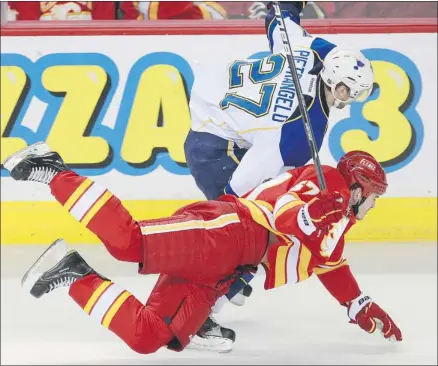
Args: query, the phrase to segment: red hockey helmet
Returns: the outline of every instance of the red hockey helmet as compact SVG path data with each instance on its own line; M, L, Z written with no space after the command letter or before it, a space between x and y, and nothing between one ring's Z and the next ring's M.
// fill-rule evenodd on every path
M365 199L371 193L375 193L382 196L386 191L387 187L386 173L382 167L373 156L365 152L356 150L349 152L342 157L338 163L337 168L346 181L349 187L356 183L359 184L362 189L362 195Z

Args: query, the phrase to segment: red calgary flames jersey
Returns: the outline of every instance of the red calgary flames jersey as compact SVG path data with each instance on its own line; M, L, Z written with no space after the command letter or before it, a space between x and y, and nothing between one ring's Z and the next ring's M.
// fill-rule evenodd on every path
M355 222L354 217L343 217L339 222L332 224L328 233L317 231L309 235L303 229L303 219L300 213L306 203L321 194L314 166L310 165L287 171L278 177L262 184L241 198L235 198L231 196L225 196L221 199L236 201L245 208L255 221L264 226L278 237L278 243L271 244L268 250L266 263L263 263L267 274L265 284L266 290L289 283L295 283L306 279L314 273L321 274L335 269L347 264L342 255L344 246L344 235ZM350 192L345 181L340 173L335 168L328 166L322 166L327 185L328 191L338 191L344 198L345 205L347 205L350 197Z
M133 2L125 1L121 3L120 8L123 14L123 19L155 20L174 19L224 19L226 16L226 12L217 2L203 1L196 2L192 1L171 1L167 2L163 1L141 1Z
M104 2L94 1L96 2L66 1L40 2L35 1L19 1L15 2L9 2L8 20L87 20L98 19L102 20L107 19L115 19L116 12L114 2Z

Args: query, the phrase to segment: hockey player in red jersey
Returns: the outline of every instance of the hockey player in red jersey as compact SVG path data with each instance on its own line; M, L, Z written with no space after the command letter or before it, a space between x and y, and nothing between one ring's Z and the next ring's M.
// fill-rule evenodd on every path
M156 220L135 221L117 198L108 190L68 169L59 155L43 143L37 143L10 156L3 164L14 179L48 184L54 197L74 217L99 237L110 253L119 260L138 263L140 274L160 273L160 276L145 306L129 292L91 268L76 250L67 251L65 242L61 239L54 242L33 265L23 278L23 284L30 287L32 296L39 297L61 286L69 286L69 294L86 313L116 334L135 351L146 354L155 352L162 347L181 351L204 322L216 300L227 292L232 282L244 272L255 271L258 264L262 264L266 270L265 288L270 289L288 283L303 281L315 273L330 293L346 308L350 321L370 333L380 330L385 338L395 341L402 341L401 332L390 317L368 296L362 293L343 256L344 236L357 219L361 220L374 205L376 199L387 190L385 171L371 155L356 150L343 156L336 168L323 166L328 189L324 194L318 189L315 168L311 165L291 170L259 186L243 198L226 195L215 201L198 202L181 208L172 216Z
M202 19L209 20L226 19L226 12L224 8L216 2L212 1L128 1L122 1L120 4L120 9L123 14L123 19L154 20L183 19Z
M53 1L49 2L41 1L16 1L8 3L8 21L23 20L41 20L45 21L62 20L116 20L116 11L115 2L87 1Z

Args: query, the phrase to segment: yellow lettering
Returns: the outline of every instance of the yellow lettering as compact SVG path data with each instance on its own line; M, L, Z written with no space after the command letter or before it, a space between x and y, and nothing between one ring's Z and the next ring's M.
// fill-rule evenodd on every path
M20 109L27 92L28 77L22 69L16 66L1 66L1 99L0 109L1 141L1 161L13 153L27 146L27 144L23 139L16 137L8 137L10 130L13 126L16 116Z
M407 100L410 92L410 84L409 79L404 70L397 65L384 61L372 61L375 74L375 79L380 89L379 97L366 103L363 108L363 114L366 120L370 121L378 125L379 129L379 135L377 139L371 142L366 132L359 130L351 130L344 133L341 138L341 144L344 151L359 150L364 150L376 157L378 161L384 162L389 161L401 155L408 147L412 138L412 130L409 122L400 109Z
M147 69L141 76L133 103L123 143L121 154L123 159L128 163L139 164L149 161L155 148L166 148L171 158L177 162L185 163L185 156L183 147L185 138L190 126L190 116L184 82L179 72L175 67L167 65L155 65ZM162 120L160 120L160 110Z
M52 93L60 93L65 94L62 104L47 138L47 143L62 155L67 164L99 164L106 160L110 151L107 141L100 137L86 136L94 123L100 107L106 95L105 91L109 81L106 72L102 67L93 65L65 65L48 67L42 75L42 82L45 88Z

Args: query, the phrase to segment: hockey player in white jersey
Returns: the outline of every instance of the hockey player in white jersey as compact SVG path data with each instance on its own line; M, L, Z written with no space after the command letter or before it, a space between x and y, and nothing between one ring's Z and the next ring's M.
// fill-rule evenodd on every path
M213 73L209 67L197 73L190 100L192 126L185 143L185 151L188 166L198 186L208 199L215 199L224 193L241 196L263 182L278 175L286 167L297 167L305 165L311 158L311 152L307 141L295 91L295 87L288 65L273 8L268 5L269 11L265 23L270 49L274 53L260 60L236 60L222 67L216 67ZM306 2L288 2L280 4L292 47L296 66L315 138L316 146L320 150L328 125L329 114L332 108L342 108L353 102L363 102L371 94L374 80L373 70L370 62L359 50L346 50L321 38L311 36L300 25L300 13ZM247 283L251 280L252 274L235 283L227 298L238 305L244 304L242 294L248 296L252 289ZM201 335L208 337L210 333L218 337L225 335L234 340L235 336L232 330L222 328L209 318Z

